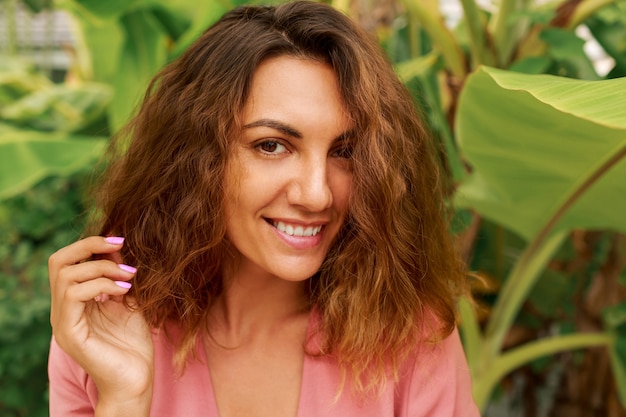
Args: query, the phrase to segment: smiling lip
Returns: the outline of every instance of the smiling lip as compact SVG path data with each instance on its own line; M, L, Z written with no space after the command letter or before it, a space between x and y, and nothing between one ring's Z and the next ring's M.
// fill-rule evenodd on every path
M266 221L271 225L274 232L281 240L293 249L309 249L318 245L321 241L323 234L324 224L301 224L290 222L274 220L268 220Z
M272 221L272 225L280 231L290 236L303 237L309 237L317 235L321 231L322 227L321 225L311 226L310 224L309 226L296 224L292 224L280 221Z

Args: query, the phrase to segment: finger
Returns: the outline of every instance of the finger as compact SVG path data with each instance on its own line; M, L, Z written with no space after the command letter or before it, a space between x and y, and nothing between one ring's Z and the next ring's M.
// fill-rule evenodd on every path
M117 237L110 237L92 236L73 243L59 250L49 257L49 272L51 283L53 283L59 270L66 266L76 264L85 260L91 257L95 254L111 254L120 250L123 244L123 238Z
M94 261L90 261L68 266L58 273L57 280L54 284L54 287L61 285L66 285L88 281L100 277L106 277L115 280L127 280L133 277L136 272L136 268L123 264L118 264L109 260L98 260Z
M106 278L98 278L89 281L69 286L65 292L62 300L61 307L58 313L58 321L53 323L53 332L56 328L57 333L61 329L71 329L78 325L83 317L86 302L90 302L100 294L105 294L109 297L114 297L121 296L127 293L132 285L125 281L116 281Z
M96 261L90 261L66 267L58 273L57 279L51 283L51 321L55 320L59 302L63 301L66 291L70 286L101 278L107 278L113 281L127 281L131 279L136 272L136 268L123 264L116 264L107 260L100 260ZM107 296L98 297L104 302Z
M123 259L121 253L122 252L117 251L115 252L103 255L102 257L103 259L107 259L119 264L123 263Z

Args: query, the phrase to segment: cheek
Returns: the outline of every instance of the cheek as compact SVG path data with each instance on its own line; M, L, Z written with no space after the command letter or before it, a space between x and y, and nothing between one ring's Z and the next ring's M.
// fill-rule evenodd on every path
M228 185L226 199L227 203L226 208L231 213L237 213L248 212L253 213L267 205L270 204L280 190L284 173L282 172L275 172L252 162L247 164L246 169L238 170L226 184Z
M353 186L352 181L352 174L343 172L337 174L332 177L333 179L331 184L331 188L333 196L333 201L337 211L338 211L342 214L346 213L348 205L352 191Z

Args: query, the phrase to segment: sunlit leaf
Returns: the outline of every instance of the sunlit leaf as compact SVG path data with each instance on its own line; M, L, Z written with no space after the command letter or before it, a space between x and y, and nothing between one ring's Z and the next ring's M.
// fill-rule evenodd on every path
M0 199L7 198L25 191L38 181L50 175L67 175L93 163L103 152L107 139L99 137L88 137L58 133L46 133L35 131L21 130L2 127L0 131Z
M626 146L626 79L595 81L582 81L544 75L527 75L484 67L469 77L461 96L456 122L456 132L462 152L473 167L473 173L457 191L457 204L473 208L483 215L505 226L527 239L531 239L563 202L566 197L591 174L598 164ZM557 231L575 228L606 228L626 231L626 162L622 160L598 180L571 208L556 226Z
M405 61L396 65L395 69L400 79L406 82L415 77L424 76L426 75L428 71L431 71L439 59L439 54L432 53L427 55Z
M94 81L107 83L111 84L116 77L123 76L118 71L121 52L125 39L125 35L123 29L117 20L106 20L92 23L81 22L82 31L91 62L91 75Z
M141 10L122 16L121 23L125 33L125 41L121 51L121 55L117 72L121 75L113 79L114 91L114 97L110 112L114 132L127 122L133 111L140 102L150 80L165 63L167 58L167 37L153 15L148 10Z
M109 19L115 18L122 14L132 6L136 6L137 2L141 4L142 0L105 0L107 1L99 0L73 0L85 10L98 18Z
M192 24L178 40L174 48L170 54L170 59L174 59L184 52L210 25L214 23L225 13L232 7L231 2L229 1L210 0L204 7L198 9L195 5L194 1L193 5L195 13L193 17ZM181 3L189 3L189 0L185 1ZM178 0L179 4L182 0Z
M0 109L0 118L20 125L47 131L59 130L64 131L75 131L87 125L101 116L105 111L110 101L111 91L107 86L99 84L83 84L79 86L56 85L49 88L40 89L13 102Z

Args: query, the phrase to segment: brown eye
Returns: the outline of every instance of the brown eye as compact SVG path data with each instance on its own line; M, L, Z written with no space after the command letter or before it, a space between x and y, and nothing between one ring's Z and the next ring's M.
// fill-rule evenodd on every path
M278 143L274 142L266 142L260 145L260 146L263 151L271 153L275 152L278 146Z
M263 142L256 145L256 148L263 153L268 154L277 155L286 152L285 146L278 142L273 140L269 140Z
M332 153L333 156L336 157L340 158L349 159L352 157L353 150L351 146L347 144L336 148Z

